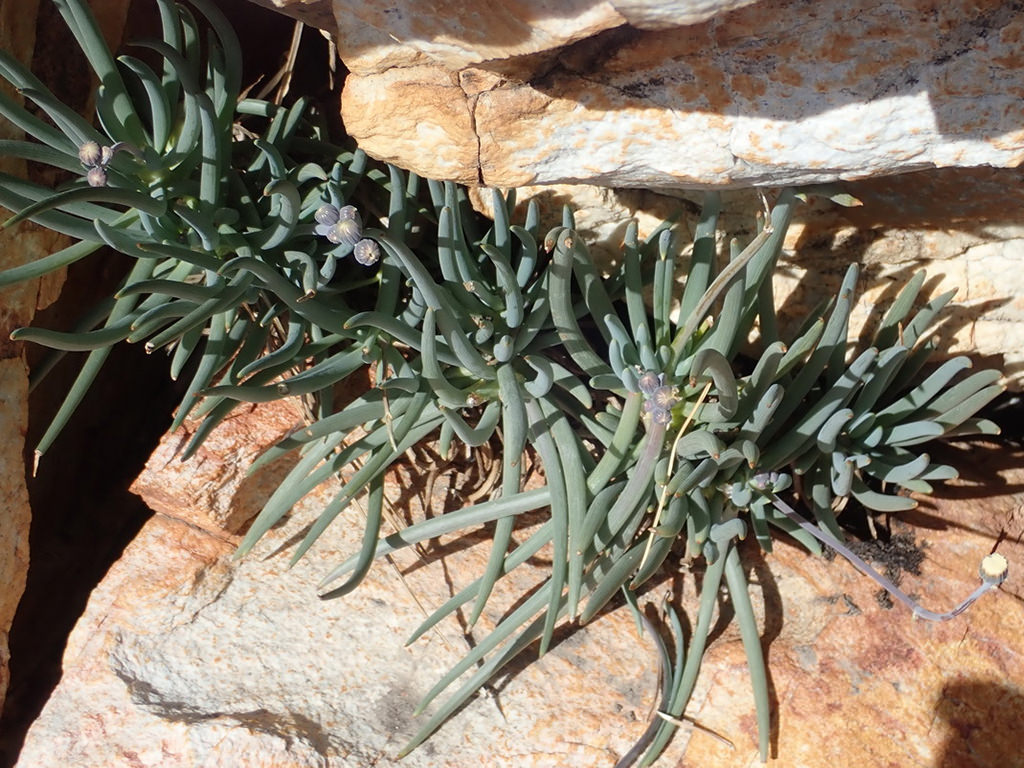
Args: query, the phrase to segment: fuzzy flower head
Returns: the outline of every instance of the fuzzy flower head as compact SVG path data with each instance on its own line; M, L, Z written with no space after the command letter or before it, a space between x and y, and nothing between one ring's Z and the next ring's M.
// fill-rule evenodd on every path
M94 187L104 187L107 183L107 175L104 167L99 165L89 168L86 177L89 186Z
M81 163L87 167L94 167L102 165L103 150L98 143L94 141L86 141L79 149L78 155Z
M112 158L113 154L109 147L101 147L96 141L88 141L80 146L78 154L81 164L87 168L86 182L92 187L102 187L106 185L107 181L106 166Z

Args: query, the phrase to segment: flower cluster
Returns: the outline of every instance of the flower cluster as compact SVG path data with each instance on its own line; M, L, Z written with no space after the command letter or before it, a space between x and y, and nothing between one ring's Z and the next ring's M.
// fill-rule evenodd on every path
M362 237L362 222L358 210L353 206L347 205L340 208L331 204L324 204L317 209L313 217L317 223L314 229L315 234L324 237L333 244L350 246L356 261L365 266L372 266L380 259L380 250L378 244L371 239Z
M106 185L107 181L106 167L112 159L114 154L114 149L107 146L100 146L96 141L88 141L80 146L78 155L81 162L88 169L86 178L90 187L101 187Z
M669 424L672 420L672 409L678 401L674 387L664 384L664 374L659 374L652 371L647 371L638 378L638 388L645 396L643 407L644 412L650 414L653 424Z
M126 151L140 159L141 154L137 148L123 141L117 142L111 146L102 146L94 141L87 141L80 146L78 154L80 162L88 169L86 177L89 185L93 187L102 187L107 185L107 167L112 161L116 153L120 151Z

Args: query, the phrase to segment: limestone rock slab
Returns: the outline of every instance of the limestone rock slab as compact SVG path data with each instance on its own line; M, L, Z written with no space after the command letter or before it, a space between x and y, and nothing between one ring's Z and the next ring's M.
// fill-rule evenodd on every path
M664 28L675 6L646 25L617 4L588 4L563 18L545 12L546 3L503 5L506 15L463 12L421 14L412 5L390 4L373 11L339 2L335 5L339 52L351 73L342 98L342 113L349 131L366 151L432 178L471 179L496 187L559 183L586 183L623 187L671 187L789 185L886 175L934 167L1017 167L1024 158L1024 124L1018 107L1024 92L1024 16L1003 2L907 0L881 5L870 0L765 0L691 18L679 12L676 26ZM447 99L439 98L438 84L482 79L478 69L492 76L487 88L444 89ZM447 132L419 133L423 123L451 126Z
M209 515L193 518L187 501L177 516L155 515L101 584L69 641L63 680L29 735L18 763L23 766L250 766L425 766L600 764L625 751L643 728L657 680L654 655L625 653L637 643L630 615L620 612L563 642L538 664L518 673L472 703L426 745L398 764L394 756L417 726L411 711L425 692L469 647L457 623L446 624L407 649L403 641L423 618L423 607L435 607L449 596L448 578L464 583L486 563L487 549L481 542L424 565L414 552L396 553L393 566L382 561L359 590L343 600L320 602L314 585L332 567L358 547L360 510L351 509L352 525L335 525L306 558L289 571L288 554L298 535L325 505L330 488L310 500L241 562L231 560L232 543L223 531L208 531ZM150 494L160 482L180 489L178 463L154 462L136 485ZM407 476L388 490L399 515L415 504L416 486ZM442 477L433 486L438 503L463 491ZM530 572L515 587L528 590L538 577ZM248 434L266 435L256 416ZM506 607L513 594L496 596ZM562 714L573 712L571 726Z

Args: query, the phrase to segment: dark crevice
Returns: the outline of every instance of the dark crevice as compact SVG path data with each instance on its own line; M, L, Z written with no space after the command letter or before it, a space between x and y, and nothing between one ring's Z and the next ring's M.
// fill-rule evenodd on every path
M13 765L28 728L42 708L61 676L61 660L69 634L84 610L90 593L152 513L128 488L167 428L181 387L168 379L163 355L146 356L141 346L118 345L62 434L40 462L37 475L28 479L32 519L29 547L30 563L26 587L13 621L10 636L10 684L0 723L0 766ZM34 326L68 328L80 312L99 298L97 287L112 288L125 261L112 253L104 253L73 268L62 300L50 310L37 316ZM85 355L68 355L32 393L29 403L30 426L26 441L26 468L32 467L31 452L54 415L79 368ZM31 357L41 358L36 349Z
M186 369L175 383L168 378L168 359L162 351L147 356L141 345L118 344L64 431L41 460L36 478L27 478L33 519L29 539L30 563L26 587L10 631L10 683L0 720L0 768L14 766L27 732L61 678L61 660L70 633L84 611L90 594L153 513L128 489L165 432L192 373ZM234 24L246 53L243 85L271 77L282 64L292 37L293 21L242 0L218 0L217 5ZM130 265L130 259L102 250L72 267L59 302L35 318L32 325L66 331L104 296L109 296ZM41 5L34 70L62 98L83 102L88 91L80 77L86 66L71 55L76 49L73 40L60 38L67 30L49 2ZM86 355L68 354L31 394L29 405L30 426L26 441L26 466L31 472L32 452L69 389ZM300 93L324 100L324 114L336 112L325 100L337 100L340 84L329 94L327 42L307 29L294 75L289 101ZM126 25L125 41L159 37L159 24L154 2L134 0ZM37 371L47 352L28 344L26 351L30 367ZM42 178L35 174L37 183L57 183L58 178Z

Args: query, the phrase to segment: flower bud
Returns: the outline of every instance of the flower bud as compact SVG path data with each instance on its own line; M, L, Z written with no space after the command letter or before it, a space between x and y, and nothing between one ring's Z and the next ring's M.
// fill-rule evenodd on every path
M360 240L362 234L361 229L357 223L350 219L344 219L339 221L327 230L326 236L329 241L334 244L347 244L353 246Z
M662 383L662 376L652 371L648 371L639 377L637 383L641 393L647 395L651 395Z
M102 166L97 165L90 168L87 173L87 182L92 187L104 187L107 182L107 174Z
M353 221L361 230L362 224L360 214L354 206L349 205L338 208L338 217L339 221Z
M378 244L374 241L370 239L362 239L355 244L353 251L353 258L360 264L367 266L371 266L377 263L380 257L380 249Z
M650 412L651 419L654 424L666 425L672 422L672 414L670 410L658 407L653 407Z
M101 164L103 156L103 152L99 144L94 141L86 141L79 149L78 155L82 164L88 167L95 167Z
M315 221L321 225L331 226L338 222L339 216L339 211L336 206L329 204L324 204L317 209L314 215Z

